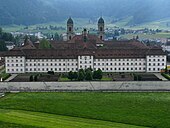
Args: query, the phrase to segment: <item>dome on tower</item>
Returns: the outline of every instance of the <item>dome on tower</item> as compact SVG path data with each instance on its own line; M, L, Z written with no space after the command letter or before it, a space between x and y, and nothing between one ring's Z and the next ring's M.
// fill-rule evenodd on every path
M98 24L104 24L104 20L101 16L99 20L98 19Z
M70 17L67 22L67 24L73 24L73 21L71 17Z

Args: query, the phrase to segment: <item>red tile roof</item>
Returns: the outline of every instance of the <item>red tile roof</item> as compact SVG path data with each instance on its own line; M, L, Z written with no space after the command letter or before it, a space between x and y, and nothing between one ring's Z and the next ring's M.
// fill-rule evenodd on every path
M26 58L53 58L75 58L75 59L80 55L92 55L96 58L145 58L147 54L148 55L165 55L161 48L150 48L140 42L135 40L123 41L104 41L100 40L97 36L93 35L88 35L87 40L85 43L82 35L76 35L72 40L64 42L64 41L57 42L55 41L50 41L51 45L52 45L52 49L38 49L38 47L36 43L36 47L29 43L30 45L31 46L27 45L23 47L18 50L12 50L6 53L6 56L22 56L20 55L26 56ZM103 44L103 47L97 47L96 44Z

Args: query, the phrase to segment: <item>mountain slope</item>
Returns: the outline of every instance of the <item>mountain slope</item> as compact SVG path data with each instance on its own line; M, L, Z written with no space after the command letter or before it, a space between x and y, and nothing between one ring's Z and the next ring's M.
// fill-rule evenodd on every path
M27 25L31 24L42 23L52 21L59 21L64 20L68 17L70 16L78 18L86 18L95 19L100 16L102 15L104 16L108 16L116 18L121 18L129 16L133 17L129 24L140 24L146 22L157 20L164 18L170 17L170 1L166 0L103 0L80 0L82 1L76 0L41 0L1 0L0 3L0 23L1 25L8 24L22 24Z

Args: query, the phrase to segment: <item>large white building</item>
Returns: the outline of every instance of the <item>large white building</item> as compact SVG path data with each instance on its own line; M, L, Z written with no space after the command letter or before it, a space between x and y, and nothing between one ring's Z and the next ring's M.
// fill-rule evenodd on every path
M49 72L47 71L62 72L77 71L80 69L85 69L90 67L94 70L100 69L104 72L159 72L166 67L166 55L161 48L149 47L142 43L136 40L122 41L104 41L104 21L101 17L98 22L98 27L99 29L98 36L89 34L85 28L81 35L74 35L73 21L70 17L67 23L67 31L68 37L67 41L58 41L60 42L51 41L52 49L39 49L38 44L34 44L28 41L25 45L21 48L14 49L6 53L5 58L5 65L7 73L19 73L42 72Z

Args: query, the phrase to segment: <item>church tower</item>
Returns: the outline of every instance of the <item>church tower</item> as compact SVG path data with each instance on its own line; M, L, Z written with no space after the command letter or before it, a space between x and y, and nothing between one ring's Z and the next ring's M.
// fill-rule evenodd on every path
M71 40L74 36L74 24L72 18L70 17L67 22L67 40Z
M98 21L98 37L102 40L106 39L105 38L105 30L104 29L105 25L104 20L101 16L100 19Z

